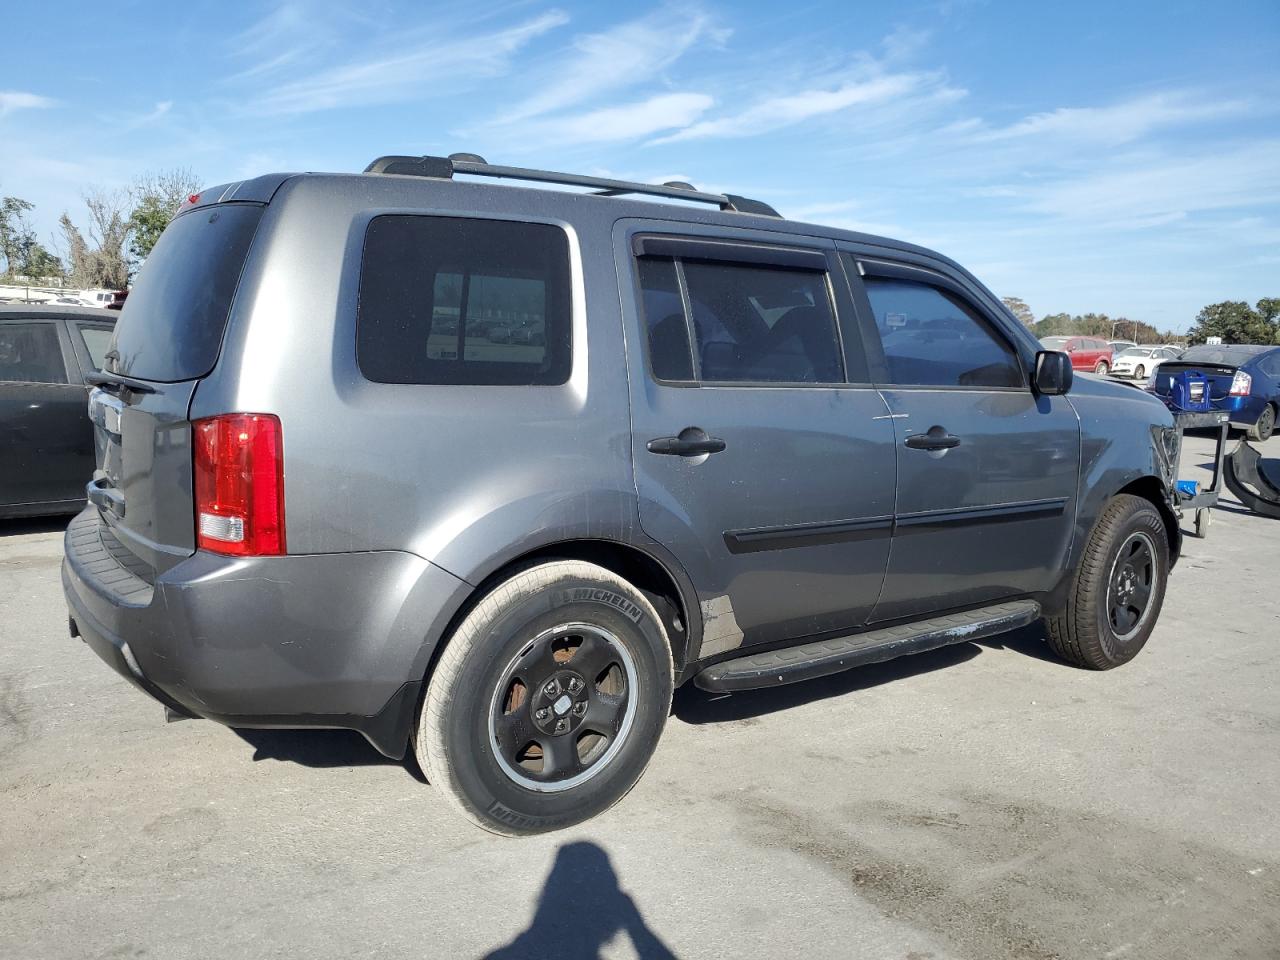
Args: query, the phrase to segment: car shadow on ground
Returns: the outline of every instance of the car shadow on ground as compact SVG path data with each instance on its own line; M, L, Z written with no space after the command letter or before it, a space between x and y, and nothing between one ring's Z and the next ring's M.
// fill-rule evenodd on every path
M400 766L415 779L426 784L426 779L409 750L405 759L399 760L383 756L361 735L353 731L318 729L257 729L233 728L234 733L254 748L253 761L275 760L315 768L328 768L370 766Z
M72 518L71 516L54 516L52 517L43 517L8 519L0 519L0 540L6 537L47 533L60 533L64 531Z
M624 892L605 850L591 842L573 842L560 847L545 882L529 926L509 943L485 955L484 960L542 960L547 957L562 960L597 960L605 947L621 933L626 934L639 960L675 960L675 955L649 927L631 896ZM617 955L617 951L610 949L609 955Z
M783 686L736 692L728 696L703 691L690 682L677 689L673 702L673 715L684 722L692 724L710 724L743 720L870 688L958 665L980 655L984 647L1009 649L1037 659L1063 664L1045 644L1043 627L1034 625L981 641L955 644L930 651L852 669L825 677Z

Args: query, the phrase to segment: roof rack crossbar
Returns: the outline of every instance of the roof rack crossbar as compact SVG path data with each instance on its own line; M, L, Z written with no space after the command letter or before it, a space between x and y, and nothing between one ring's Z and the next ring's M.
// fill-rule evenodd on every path
M719 194L695 190L683 185L649 184L607 178L518 167L489 164L471 154L455 155L447 158L427 156L386 156L377 158L366 168L365 173L409 175L451 179L455 173L459 174L594 188L593 192L599 195L612 196L635 194L710 203L728 211L780 217L776 210L765 203L730 194Z

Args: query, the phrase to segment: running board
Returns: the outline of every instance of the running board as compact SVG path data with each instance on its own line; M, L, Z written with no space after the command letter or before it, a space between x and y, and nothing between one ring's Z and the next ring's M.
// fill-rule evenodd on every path
M695 676L694 683L701 689L713 692L727 692L782 685L829 675L859 666L930 650L951 644L981 639L1031 624L1040 617L1040 605L1031 599L996 604L977 609L869 631L850 636L808 643L745 656L709 666Z

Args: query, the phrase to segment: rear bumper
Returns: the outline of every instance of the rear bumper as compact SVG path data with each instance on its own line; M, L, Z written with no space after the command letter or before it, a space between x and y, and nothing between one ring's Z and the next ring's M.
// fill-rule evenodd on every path
M198 552L149 582L135 563L121 562L100 540L96 508L84 510L68 527L62 577L73 629L113 669L159 702L180 714L216 720L233 726L334 727L358 730L387 756L402 756L421 684L437 639L471 587L415 555L396 551L236 559Z

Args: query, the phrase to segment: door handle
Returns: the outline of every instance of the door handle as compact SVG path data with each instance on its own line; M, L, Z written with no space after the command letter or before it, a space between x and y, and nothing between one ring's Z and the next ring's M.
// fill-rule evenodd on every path
M930 451L937 451L951 449L961 444L961 438L950 434L942 427L933 426L926 433L911 435L905 439L904 444L911 449Z
M727 446L724 440L704 435L700 437L664 437L650 440L647 445L649 452L656 454L692 457L722 452Z

